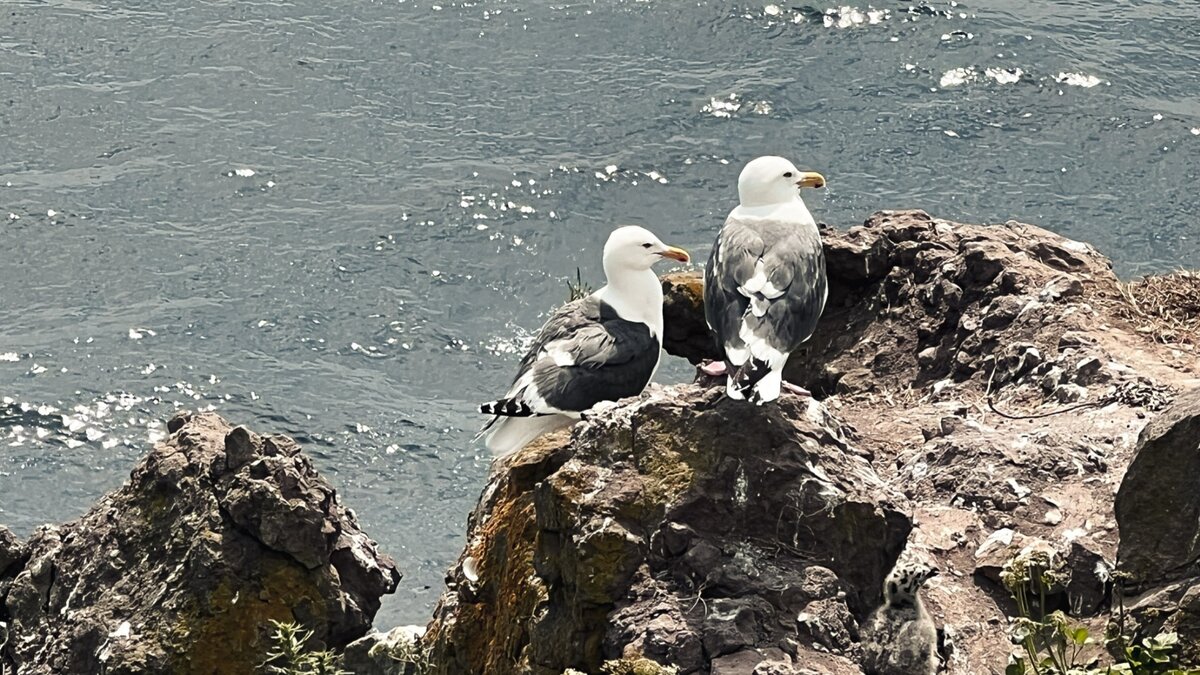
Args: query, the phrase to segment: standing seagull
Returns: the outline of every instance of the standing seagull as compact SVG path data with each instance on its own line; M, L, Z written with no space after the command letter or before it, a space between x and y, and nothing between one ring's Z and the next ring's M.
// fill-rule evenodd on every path
M687 263L690 257L684 250L663 244L655 235L642 227L626 226L613 231L604 247L603 265L608 284L587 297L559 306L544 325L522 360L513 383L503 398L481 405L480 412L494 416L480 431L490 451L503 455L518 450L543 433L573 424L583 412L597 403L640 394L651 379L659 364L663 326L663 287L651 267L665 257Z
M725 354L724 363L711 364L703 369L710 375L728 374L726 389L729 398L751 400L759 404L777 399L781 391L783 370L789 355L811 336L824 309L828 290L822 245L817 225L798 194L798 188L825 186L825 179L819 173L801 172L785 158L765 155L747 163L738 180L740 203L728 216L714 245L706 267L704 300L706 319Z
M919 594L919 590L927 580L937 575L937 569L920 562L912 561L897 564L884 581L884 604L870 615L862 630L862 664L868 675L936 675L939 666L937 629Z

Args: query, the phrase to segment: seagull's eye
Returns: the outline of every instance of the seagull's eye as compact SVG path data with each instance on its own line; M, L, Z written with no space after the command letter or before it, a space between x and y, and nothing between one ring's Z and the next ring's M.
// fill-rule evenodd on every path
M788 171L790 172L786 172L782 175L786 178L792 178L793 176L793 172L792 172Z
M651 243L644 243L641 247L645 249L649 249L653 246L652 245Z

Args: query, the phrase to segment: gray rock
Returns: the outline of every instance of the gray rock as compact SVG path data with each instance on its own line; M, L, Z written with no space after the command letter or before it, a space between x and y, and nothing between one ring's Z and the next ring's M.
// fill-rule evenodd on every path
M764 625L775 613L768 602L759 598L718 598L708 602L708 610L702 624L703 645L706 653L712 658L757 645L764 639L766 631Z
M798 615L796 620L800 637L808 639L809 643L818 643L830 652L843 653L850 649L858 639L859 635L857 623L844 602L833 598L827 598L810 602Z
M1153 636L1162 631L1175 631L1180 637L1180 658L1187 663L1200 662L1200 494L1196 487L1196 477L1200 471L1200 389L1194 389L1177 397L1173 404L1147 424L1140 435L1134 457L1118 490L1115 506L1119 536L1117 567L1126 580L1125 595L1136 595L1126 601L1134 626L1133 635L1138 639Z
M1053 391L1053 395L1056 400L1063 403L1073 403L1082 401L1086 399L1089 391L1084 387L1076 384L1059 384Z
M341 656L340 667L354 675L420 675L427 665L426 656L420 643L420 639L424 631L423 627L409 626L400 626L386 633L372 632L347 645Z
M791 658L781 650L777 648L748 649L714 659L711 665L711 675L795 675L800 672L792 664Z
M5 577L4 572L11 566L27 557L26 547L22 543L7 527L0 525L0 578ZM3 598L2 593L0 593L0 598Z
M1102 611L1112 572L1111 563L1107 562L1090 539L1078 539L1072 541L1065 556L1065 571L1068 577L1065 589L1071 613L1075 616L1094 616Z
M1115 509L1119 532L1118 569L1132 576L1138 585L1161 584L1200 574L1200 492L1197 488L1197 478L1200 474L1200 388L1179 396L1173 405L1147 424L1140 435L1134 455L1116 496Z

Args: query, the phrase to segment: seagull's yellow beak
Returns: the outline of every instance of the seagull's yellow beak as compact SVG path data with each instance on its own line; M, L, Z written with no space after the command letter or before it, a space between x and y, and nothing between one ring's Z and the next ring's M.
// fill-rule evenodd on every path
M823 188L826 183L825 179L821 174L814 172L801 172L800 179L796 184L799 188Z
M664 258L669 258L683 263L687 263L691 260L689 254L683 249L671 246L667 246L659 255Z

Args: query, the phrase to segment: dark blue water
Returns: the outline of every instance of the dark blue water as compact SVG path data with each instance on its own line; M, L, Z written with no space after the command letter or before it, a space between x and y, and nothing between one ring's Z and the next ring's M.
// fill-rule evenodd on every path
M422 622L463 539L465 519L484 481L490 458L469 442L478 421L471 407L506 386L523 342L576 273L599 282L598 251L613 224L640 222L701 259L733 198L740 164L761 153L783 154L829 178L829 189L807 197L816 217L844 228L879 208L916 207L966 221L1027 220L1099 246L1126 276L1200 264L1200 31L1200 4L1190 0L1128 3L1092 2L885 3L857 6L703 2L321 2L5 1L0 4L0 520L25 536L38 524L72 518L121 481L176 408L213 408L235 421L298 437L407 576L379 623ZM687 374L677 363L658 376L666 382Z

